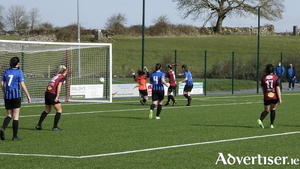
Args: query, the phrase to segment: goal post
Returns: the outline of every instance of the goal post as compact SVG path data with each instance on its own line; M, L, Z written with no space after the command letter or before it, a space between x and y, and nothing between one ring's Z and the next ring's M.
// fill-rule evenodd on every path
M112 102L112 43L74 43L52 42L22 41L0 40L0 64L1 78L5 69L9 68L9 61L12 57L17 56L20 58L20 69L24 72L25 83L31 96L32 102L44 102L44 94L47 85L53 76L57 74L60 65L65 65L69 71L66 82L63 86L60 96L60 101L95 102ZM0 102L3 102L3 98Z

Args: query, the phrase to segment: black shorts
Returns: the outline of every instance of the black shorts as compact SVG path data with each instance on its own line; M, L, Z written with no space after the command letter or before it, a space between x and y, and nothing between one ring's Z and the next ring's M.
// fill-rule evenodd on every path
M264 105L266 105L277 104L279 101L279 99L273 99L271 100L264 100Z
M168 88L168 92L172 93L175 89L176 91L176 86L169 86Z
M185 85L184 88L184 90L182 91L187 92L191 92L193 88L193 85Z
M147 96L148 96L148 91L146 90L139 90L139 94L140 93L142 97Z
M152 90L152 101L160 101L164 100L164 90Z
M7 99L3 100L5 101L5 109L10 110L14 109L15 108L20 108L21 106L21 98L16 98L14 99Z
M53 105L61 103L58 101L56 102L54 101L56 97L56 94L54 94L49 92L45 92L45 98L44 96L45 102L45 104L48 105Z

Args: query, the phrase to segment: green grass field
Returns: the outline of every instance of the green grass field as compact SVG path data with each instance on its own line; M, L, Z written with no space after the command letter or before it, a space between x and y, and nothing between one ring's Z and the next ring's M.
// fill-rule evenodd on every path
M143 107L139 102L139 98L114 99L113 103L81 103L63 102L63 113L59 126L64 131L51 131L54 115L53 111L44 122L42 131L35 130L34 128L44 108L44 104L23 104L21 111L19 136L25 140L19 141L11 141L12 131L10 127L5 130L6 140L0 142L0 165L2 169L18 168L45 169L60 168L64 169L81 168L101 168L105 169L116 168L137 169L146 168L169 169L215 168L298 168L298 165L286 164L275 165L261 164L257 161L249 165L243 164L226 165L217 161L221 152L227 160L229 154L235 157L255 157L259 155L265 157L287 157L293 159L300 158L299 140L300 136L300 115L298 111L300 107L297 103L300 93L296 92L289 92L282 95L283 103L278 106L274 129L269 129L269 115L264 121L265 129L259 128L256 122L263 109L262 98L261 94L237 95L193 96L192 106L186 107L186 99L182 96L175 96L179 103L175 106L164 106L162 111L160 120L148 119L150 101ZM1 118L1 123L5 116L3 104Z

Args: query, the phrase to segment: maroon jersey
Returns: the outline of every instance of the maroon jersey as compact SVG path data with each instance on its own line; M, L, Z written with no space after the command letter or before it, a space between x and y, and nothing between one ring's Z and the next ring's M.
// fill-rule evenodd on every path
M177 85L176 82L175 72L173 70L169 71L166 75L166 76L169 80L170 87L171 86L176 86Z
M263 92L264 96L264 100L268 100L279 99L277 94L276 87L280 85L279 80L277 79L279 79L277 75L269 74L271 75L266 75L261 78L261 85Z
M52 94L57 94L57 86L58 86L60 82L64 84L66 79L67 78L63 75L61 74L57 74L59 75L54 76L50 81L48 84L46 91L47 92L54 93Z

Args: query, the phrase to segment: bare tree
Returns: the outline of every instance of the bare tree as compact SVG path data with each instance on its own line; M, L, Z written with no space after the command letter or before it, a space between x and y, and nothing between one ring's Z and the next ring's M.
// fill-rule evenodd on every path
M106 29L111 31L115 33L116 34L123 34L125 30L125 25L127 22L127 18L126 20L125 14L118 13L113 15L109 18L108 19L106 23Z
M39 9L38 8L34 8L32 9L28 12L28 16L30 24L30 28L31 30L35 28L35 25L36 27L39 21L38 20L39 16L40 17L39 13Z
M26 14L26 10L24 6L17 5L13 5L9 7L8 10L6 14L6 20L8 24L8 26L14 30L23 29L27 29L29 24L28 17Z
M0 6L0 30L3 30L4 28L4 23L3 10L5 9L1 4Z
M207 22L213 19L216 19L216 24L214 28L214 33L218 33L222 31L222 27L223 21L227 16L230 17L234 16L237 17L247 17L259 14L258 13L258 8L262 9L261 10L261 17L272 21L282 18L282 14L284 11L285 6L284 5L284 0L172 0L173 2L177 2L177 8L181 13L183 18L187 18L188 16L192 15L194 20L201 18L205 20L203 26L205 26Z

